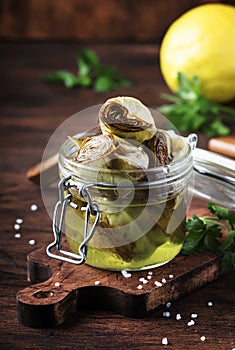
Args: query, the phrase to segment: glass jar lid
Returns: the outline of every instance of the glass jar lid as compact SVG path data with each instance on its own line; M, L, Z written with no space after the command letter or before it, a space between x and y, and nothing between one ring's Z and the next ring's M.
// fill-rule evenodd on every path
M193 151L194 165L194 185L191 189L194 195L201 198L218 203L232 209L235 209L235 161L227 157L217 154L213 152L198 148Z

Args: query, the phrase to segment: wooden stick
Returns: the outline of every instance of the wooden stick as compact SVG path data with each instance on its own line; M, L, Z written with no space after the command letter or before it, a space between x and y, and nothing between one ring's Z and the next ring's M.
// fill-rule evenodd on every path
M40 180L40 176L41 174L46 175L47 173L49 178L52 171L55 171L55 167L59 166L58 165L58 153L57 153L50 157L46 160L42 162L37 164L31 168L27 171L27 177L30 181L37 182L37 184Z
M235 158L235 137L231 136L227 136L225 137L218 137L210 139L208 145L208 149L211 151L225 155L229 157Z

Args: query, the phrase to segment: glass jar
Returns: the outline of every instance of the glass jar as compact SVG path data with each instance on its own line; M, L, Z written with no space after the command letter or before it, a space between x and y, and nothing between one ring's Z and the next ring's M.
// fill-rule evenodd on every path
M79 252L83 254L87 264L103 269L116 270L133 270L146 269L162 265L170 261L180 252L185 236L185 228L188 185L192 175L193 163L191 147L189 143L180 158L168 165L145 170L127 170L101 169L85 165L74 161L72 157L76 151L76 145L70 140L66 140L60 149L59 160L59 171L63 186L61 197L70 198L66 210L63 214L64 221L64 229L60 219L60 228L65 234L72 253L65 253L74 258Z

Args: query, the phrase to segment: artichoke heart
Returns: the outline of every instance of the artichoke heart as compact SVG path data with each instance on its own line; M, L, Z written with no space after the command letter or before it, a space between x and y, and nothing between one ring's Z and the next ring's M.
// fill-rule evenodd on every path
M90 137L86 137L80 144L77 155L76 154L75 160L80 163L87 164L92 163L92 167L96 167L105 163L105 157L106 157L112 153L117 147L117 143L115 143L114 138L112 135L102 135L104 134L96 136Z
M142 104L139 100L132 97L125 96L108 99L101 107L99 114L99 120L101 129L104 134L110 133L121 137L130 139L135 140L141 142L151 139L156 132L156 128L154 120L148 108Z
M171 148L171 141L170 137L166 131L159 129L158 130L151 140L146 141L146 145L149 149L151 151L150 156L151 161L150 162L152 167L169 165L168 164L172 161Z
M102 134L100 135L91 137L87 137L81 142L77 153L74 159L78 163L91 166L91 170L89 173L89 168L86 169L86 177L90 178L91 174L97 177L97 180L107 183L118 183L124 176L132 180L137 181L144 177L144 172L139 172L133 175L128 173L128 171L143 170L148 168L149 164L149 158L147 154L141 146L138 147L127 141L109 134L106 135Z

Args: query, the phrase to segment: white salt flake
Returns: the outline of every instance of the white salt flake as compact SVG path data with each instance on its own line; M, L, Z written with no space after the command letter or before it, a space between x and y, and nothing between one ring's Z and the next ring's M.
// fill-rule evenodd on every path
M201 341L205 341L206 339L206 337L205 336L201 336L200 339Z
M190 320L187 324L188 326L192 326L196 323L195 322L194 320Z
M182 317L181 314L177 313L179 314L176 314L176 320L181 320Z
M30 241L29 239L29 244L32 245L33 245L37 242L33 239L31 239Z
M171 279L175 276L173 274L169 274L168 278L169 277Z
M21 236L21 234L19 233L17 233L13 236L16 238L20 238Z
M198 317L198 314L194 313L192 313L191 316L192 319L194 319Z
M32 212L33 211L37 211L38 210L38 206L36 204L32 204L30 208Z
M16 221L17 224L22 224L23 223L23 219L21 218L17 218Z
M157 287L161 287L162 285L162 283L158 281L155 281L154 283Z
M137 288L138 289L142 289L144 287L142 285L138 285Z
M98 285L101 283L98 279L96 282L95 280L95 283L93 284Z
M121 272L124 277L127 278L129 278L133 275L125 270L122 270Z
M146 279L144 277L140 277L139 280L141 282L142 282Z
M169 338L166 337L162 338L162 345L168 345L168 339Z
M154 272L150 271L149 270L148 275L152 275L151 276L154 274L152 273Z
M170 308L171 306L171 302L167 302L166 305L167 308Z
M166 283L166 279L164 278L163 277L161 281L164 285Z
M55 287L60 287L60 282L55 282Z
M149 281L152 277L152 275L148 275L147 278Z
M212 307L213 306L213 302L211 301L209 301L207 305L210 307Z
M168 311L164 311L166 312L163 312L163 317L170 317L171 315L172 314Z
M147 284L148 282L147 278L146 280L145 278L142 282L144 283L142 284Z
M15 230L19 230L20 229L20 225L18 224L14 224L14 228Z

